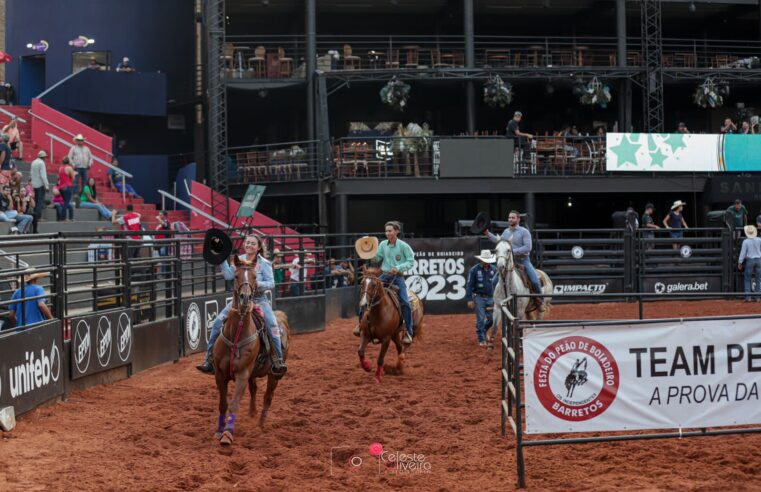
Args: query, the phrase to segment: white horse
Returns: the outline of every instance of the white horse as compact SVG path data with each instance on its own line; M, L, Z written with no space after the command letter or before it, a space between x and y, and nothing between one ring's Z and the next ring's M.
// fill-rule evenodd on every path
M531 293L529 288L523 282L515 266L512 247L509 241L501 240L495 248L495 255L497 259L498 279L493 295L494 305L492 333L495 340L499 332L501 324L501 302L511 295L523 296ZM551 295L553 291L553 285L549 277L543 271L536 269L537 274L543 283L542 292L545 309L544 313L534 308L529 309L529 297L518 297L517 306L517 312L513 314L519 319L542 320L550 313Z

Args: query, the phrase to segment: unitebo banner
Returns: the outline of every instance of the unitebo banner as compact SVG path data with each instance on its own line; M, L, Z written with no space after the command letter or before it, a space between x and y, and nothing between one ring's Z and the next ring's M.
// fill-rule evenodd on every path
M617 324L552 328L531 328L524 330L525 385L527 433L547 433L691 428L761 424L761 405L759 401L759 385L761 381L761 317L752 319L664 322L624 325Z

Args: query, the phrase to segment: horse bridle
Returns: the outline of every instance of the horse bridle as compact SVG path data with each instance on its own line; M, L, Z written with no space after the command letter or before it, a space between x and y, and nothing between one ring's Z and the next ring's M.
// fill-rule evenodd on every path
M504 258L508 261L508 265L505 270L504 274L500 271L500 276L505 284L505 293L507 294L509 290L512 279L512 274L515 270L515 266L514 255L512 245L510 241L504 241L509 244L510 248L509 254L509 258L503 255L502 256L498 255L496 259Z
M252 288L252 283L248 281L248 275L245 275L243 282L236 286L234 293L234 298L236 310L240 307L238 305L239 293L242 288L247 285ZM253 309L253 299L256 295L256 289L251 288L251 297L248 308L248 312ZM238 269L243 270L254 270L256 265L242 265L236 267L236 272ZM254 278L256 278L255 273L254 274Z
M365 294L368 295L368 299L369 303L366 309L368 313L374 307L380 304L384 294L384 285L380 278L371 276L365 278L370 281L375 285L380 284L380 292L377 296L377 300L370 296L370 295L365 288Z

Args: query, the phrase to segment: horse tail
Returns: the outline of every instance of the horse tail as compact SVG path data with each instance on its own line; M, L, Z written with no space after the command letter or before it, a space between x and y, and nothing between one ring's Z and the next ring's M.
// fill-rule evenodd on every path
M416 342L424 342L424 333L423 326L424 324L422 320L421 321L419 325L415 327L414 334L414 338Z

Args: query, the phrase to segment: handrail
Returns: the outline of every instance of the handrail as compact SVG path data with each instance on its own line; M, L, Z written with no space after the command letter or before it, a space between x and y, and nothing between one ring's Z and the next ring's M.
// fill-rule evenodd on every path
M168 198L198 214L210 220L227 229L229 229L230 225L210 215L189 203L186 202L178 197L174 196L169 193L159 189L158 193L164 197Z
M32 112L31 108L28 112L33 118L36 118L49 125L71 136L75 136L75 134L51 122ZM109 151L102 148L94 144L90 143L89 145L94 148L104 153L109 156L113 157L113 154Z
M129 178L133 178L133 175L126 171L109 163L102 159L94 155L92 155L93 160L107 167L116 172ZM55 135L48 133L46 133L47 136L56 141L63 144L68 146L70 148L74 147L74 144L72 144Z
M27 123L27 121L19 116L6 110L1 107L0 108L0 113L2 113L15 118L20 122L23 123Z
M77 75L83 71L78 71L80 72L75 72L63 78L39 94L35 98L41 101L44 96L45 96L50 92Z
M201 199L193 194L188 186L187 181L186 179L182 179L185 186L186 190L188 194L191 198L194 198L200 202L205 206L211 209L211 205Z

